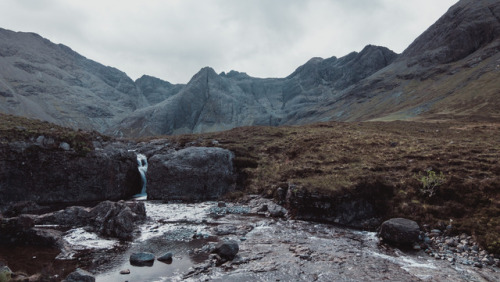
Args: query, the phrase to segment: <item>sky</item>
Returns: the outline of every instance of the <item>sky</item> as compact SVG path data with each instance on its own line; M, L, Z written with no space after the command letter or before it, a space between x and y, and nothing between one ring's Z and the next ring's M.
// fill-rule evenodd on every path
M141 0L90 0L80 1L58 0L0 0L0 27L14 31L35 32L55 43L61 43L90 59L119 69L135 80L145 74L157 77L172 83L187 83L192 76L205 66L210 66L217 72L236 70L257 77L285 77L313 57L341 57L353 51L359 52L368 44L383 46L400 53L452 6L458 0Z

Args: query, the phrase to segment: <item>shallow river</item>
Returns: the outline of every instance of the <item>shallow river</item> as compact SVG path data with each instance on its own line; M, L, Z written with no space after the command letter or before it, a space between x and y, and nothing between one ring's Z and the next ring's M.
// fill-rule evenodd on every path
M241 281L336 281L340 280L369 281L379 280L414 281L422 280L435 281L500 281L500 270L494 267L476 268L470 266L454 265L447 261L436 260L421 252L405 252L380 244L375 233L357 231L328 225L300 221L271 218L263 216L246 214L250 209L246 207L218 207L217 203L211 202L196 204L166 204L147 201L146 208L149 219L140 226L140 231L133 243L121 243L117 241L99 239L96 235L86 232L82 229L76 229L68 233L65 238L73 247L88 269L95 273L97 281L178 281L182 280ZM233 261L217 266L209 258L210 245L225 239L233 239L239 242L240 251ZM174 253L171 264L155 261L152 266L139 267L130 265L129 261L130 253L144 251L154 253L157 257L168 252ZM119 274L124 269L130 270L130 274Z

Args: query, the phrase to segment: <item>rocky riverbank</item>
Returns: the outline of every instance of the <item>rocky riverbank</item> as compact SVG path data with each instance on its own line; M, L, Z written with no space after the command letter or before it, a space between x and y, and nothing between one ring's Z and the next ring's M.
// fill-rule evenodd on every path
M77 266L90 272L97 281L116 281L131 280L154 281L201 280L220 281L273 280L290 281L378 280L487 281L497 281L500 277L498 259L486 253L468 236L451 237L435 230L421 232L423 241L418 241L414 248L399 248L381 241L376 232L357 231L332 225L289 219L285 209L269 200L257 197L251 197L244 203L205 202L196 204L164 203L156 201L143 202L147 218L134 229L132 241L125 241L110 237L94 228L73 228L63 232L62 237L72 256L59 256L57 260L78 261ZM137 252L149 252L156 258L166 254L170 255L171 260L154 260L146 267L131 263L130 257ZM216 250L220 243L229 240L238 247L235 255L224 259ZM456 252L456 260L439 254L462 249L469 245L468 259L471 263L463 263L459 258L463 252ZM11 269L18 275L22 269ZM492 258L488 262L482 261L484 257ZM4 257L0 259L9 261L10 257ZM62 214L63 210L52 214ZM57 280L62 278L52 277Z

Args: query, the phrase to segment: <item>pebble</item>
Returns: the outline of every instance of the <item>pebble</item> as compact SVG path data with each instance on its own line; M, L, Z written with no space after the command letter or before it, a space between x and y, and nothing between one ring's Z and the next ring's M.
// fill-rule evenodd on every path
M120 273L121 274L123 275L130 274L130 270L128 269L123 269L125 270L121 270Z
M420 248L431 257L437 260L446 260L453 264L458 263L465 265L473 265L474 267L481 268L487 265L493 265L500 266L500 259L496 258L492 255L489 255L487 251L479 247L477 243L473 241L472 237L462 233L460 236L446 236L439 229L434 229L429 232L422 234L423 242L419 248Z

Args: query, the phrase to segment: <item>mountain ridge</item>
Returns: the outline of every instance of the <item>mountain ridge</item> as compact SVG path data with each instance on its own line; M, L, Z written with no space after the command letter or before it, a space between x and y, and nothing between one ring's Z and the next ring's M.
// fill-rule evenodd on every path
M352 52L342 57L312 58L285 78L256 78L239 71L217 73L210 67L203 68L186 84L175 84L147 75L133 81L123 72L90 60L61 44L55 44L33 33L17 33L0 28L0 112L28 116L75 128L91 129L119 136L140 136L218 131L246 125L290 125L326 121L413 120L445 120L452 119L500 121L499 83L500 59L500 3L493 0L461 0L411 43L403 53L398 55L385 47L368 45L359 52Z

